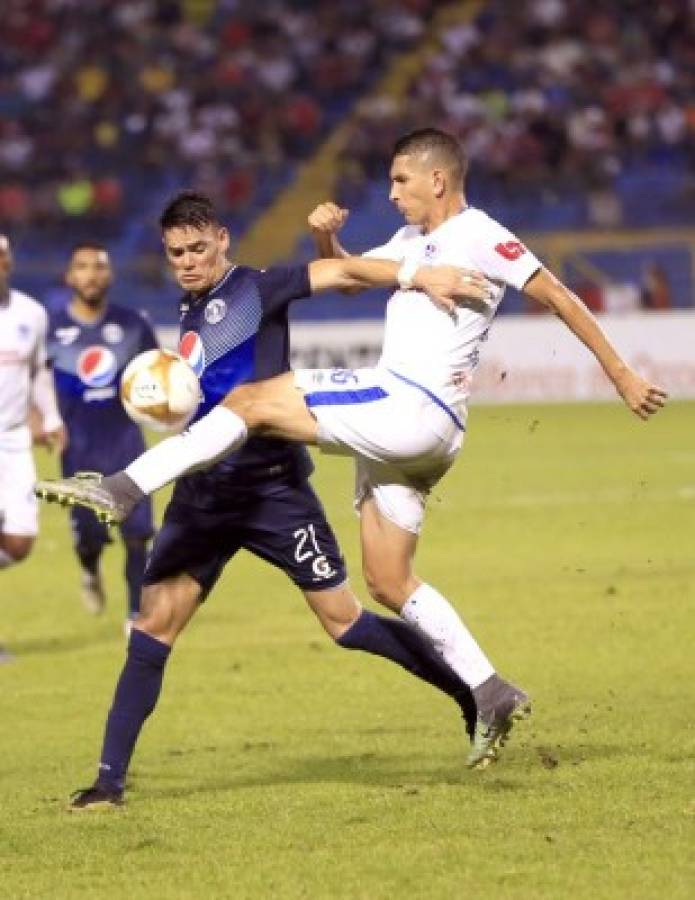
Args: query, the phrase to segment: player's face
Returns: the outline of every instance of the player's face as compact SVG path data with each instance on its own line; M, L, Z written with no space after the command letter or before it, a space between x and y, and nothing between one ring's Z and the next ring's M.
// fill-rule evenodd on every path
M422 227L427 225L440 192L441 182L441 172L428 164L426 158L416 155L400 155L393 159L390 172L391 185L390 198L408 223Z
M10 245L8 239L4 236L0 234L0 293L6 293L9 286L9 279L12 271L13 261Z
M226 228L210 224L201 229L190 226L184 226L167 229L163 236L165 251L176 281L183 290L196 294L205 292L214 286L223 276L229 265L227 258L230 242L229 234Z
M94 248L79 248L73 255L66 276L66 283L82 301L93 307L100 307L105 301L107 292L112 282L112 272L108 252Z

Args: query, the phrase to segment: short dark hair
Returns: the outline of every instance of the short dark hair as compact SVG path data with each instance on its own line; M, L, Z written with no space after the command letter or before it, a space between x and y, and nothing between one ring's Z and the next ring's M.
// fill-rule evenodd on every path
M450 170L455 181L463 187L468 167L468 160L460 143L454 136L436 128L423 128L409 133L400 138L396 143L393 150L393 158L403 155L422 154L431 152L443 160Z
M192 227L201 230L210 225L216 226L221 224L212 200L205 194L191 190L185 190L176 195L168 204L163 211L160 217L159 223L162 230L166 230L177 227Z
M70 256L71 260L77 252L85 249L108 253L107 247L102 243L98 241L85 239L77 242L71 248Z

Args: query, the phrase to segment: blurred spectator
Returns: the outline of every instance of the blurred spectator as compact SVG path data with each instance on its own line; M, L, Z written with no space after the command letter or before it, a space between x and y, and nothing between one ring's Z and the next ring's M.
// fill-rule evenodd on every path
M646 265L641 286L641 305L647 309L668 309L672 307L671 289L668 277L664 268L655 261Z
M416 45L438 0L318 0L310 4L289 0L125 0L116 4L107 0L5 0L3 7L3 49L0 76L0 219L50 228L65 220L89 222L107 216L142 214L150 192L158 198L163 186L209 181L213 170L229 208L240 216L248 214L263 193L262 169L273 171L304 158L347 107L349 100L372 81L392 54Z
M605 227L643 223L626 221L620 180L641 168L652 176L655 168L663 173L663 181L655 180L651 211L676 210L679 190L671 188L668 202L659 200L658 191L668 190L678 172L683 182L695 173L695 13L692 0L605 0L598 6L590 0L534 0L513 4L500 0L489 0L476 21L451 28L441 36L441 48L412 82L406 106L385 122L377 97L361 107L358 120L346 144L346 155L359 162L367 178L383 172L389 156L388 136L417 127L437 125L458 135L466 146L475 174L472 189L485 205L508 199L521 202L539 192L536 211L524 211L525 227L547 227L542 217L544 199L577 197L583 209L581 224Z

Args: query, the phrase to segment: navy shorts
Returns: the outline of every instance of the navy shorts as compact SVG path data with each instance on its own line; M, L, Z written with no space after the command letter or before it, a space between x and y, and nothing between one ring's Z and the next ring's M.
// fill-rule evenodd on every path
M108 530L105 525L97 521L95 514L87 508L75 506L70 509L70 520L74 543L76 547L86 547L93 548L110 542ZM151 499L147 497L138 504L128 518L121 523L120 530L123 539L148 540L154 535L154 525Z
M204 597L210 592L226 564L241 548L281 569L302 590L318 591L337 587L346 580L345 564L335 536L327 520L321 503L307 480L289 480L259 487L257 491L246 490L222 508L204 509L174 499L166 509L161 527L156 536L144 578L144 585L157 583L169 577L186 573L200 584Z

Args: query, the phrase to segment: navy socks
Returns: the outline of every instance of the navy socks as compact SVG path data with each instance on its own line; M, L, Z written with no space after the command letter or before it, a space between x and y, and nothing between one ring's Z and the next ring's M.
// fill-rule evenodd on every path
M396 617L384 617L363 609L360 616L336 642L345 649L357 649L392 660L417 677L431 684L453 698L461 708L469 735L473 734L477 713L476 705L469 687L441 658L426 639L407 623Z
M143 723L153 710L160 693L165 665L171 650L169 646L145 633L134 629L131 634L126 661L118 682L106 726L98 777L98 783L112 791L122 791L125 783L125 777L132 754Z

